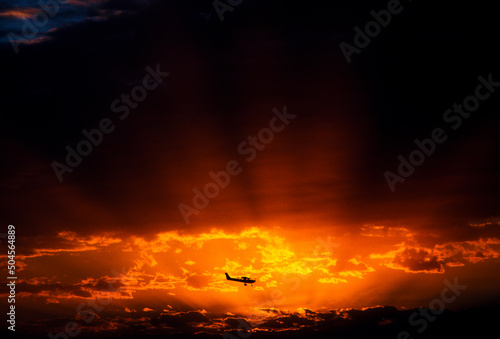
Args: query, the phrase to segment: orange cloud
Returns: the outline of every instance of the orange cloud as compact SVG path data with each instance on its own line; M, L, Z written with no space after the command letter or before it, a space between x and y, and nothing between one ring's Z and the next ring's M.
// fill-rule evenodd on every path
M32 8L17 8L15 9L11 9L6 11L0 12L0 17L10 17L18 19L27 19L32 17L37 13L41 11L40 9Z
M64 231L58 233L60 243L58 248L43 248L33 249L33 254L25 255L18 255L18 259L22 260L30 258L52 255L63 252L76 252L95 251L102 247L103 247L118 243L122 241L121 239L113 237L113 235L108 233L97 235L93 235L86 237L79 237L75 232Z
M467 262L472 263L476 263L491 259L496 259L500 257L500 239L492 238L480 239L475 241L449 242L442 244L437 244L431 248L427 248L416 245L410 245L406 243L397 244L398 249L381 254L371 254L369 259L381 260L388 267L395 269L400 269L406 272L421 273L443 273L446 266L451 267L464 266Z
M500 253L500 238L488 238L423 246L417 242L418 234L406 228L365 225L357 232L330 236L320 243L314 235L309 239L300 234L285 233L278 228L251 227L233 233L217 229L205 232L187 234L177 231L163 232L149 238L133 236L127 237L106 233L83 236L73 232L60 232L52 248L35 248L33 253L23 257L25 275L18 286L18 292L30 300L46 303L69 303L84 300L113 300L123 308L142 310L146 305L155 311L158 307L146 302L161 300L168 305L188 305L193 308L226 308L242 314L251 314L255 322L262 322L264 315L259 309L295 310L308 308L329 307L334 303L348 305L361 299L379 300L377 296L368 295L367 285L380 285L380 295L404 280L405 274L444 274L448 268L471 265L488 260L498 260ZM224 271L236 276L249 276L257 280L253 288L225 280ZM144 305L139 307L130 302ZM375 247L378 251L370 253Z

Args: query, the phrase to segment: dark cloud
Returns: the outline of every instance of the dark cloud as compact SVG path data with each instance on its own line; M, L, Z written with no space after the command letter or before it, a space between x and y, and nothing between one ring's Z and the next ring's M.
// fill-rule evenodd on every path
M301 317L297 315L289 315L287 316L281 316L267 321L261 326L262 328L277 329L285 329L297 327L310 326L315 322L306 318Z
M16 287L18 291L31 293L35 294L46 291L55 292L71 292L76 287L72 285L66 285L59 283L44 283L43 281L38 283L30 283L22 282L18 283Z
M85 290L79 289L80 290L75 290L71 291L71 294L78 297L87 298L89 298L93 295L90 292Z
M434 256L426 250L420 249L408 248L394 258L393 262L396 264L409 269L409 270L417 272L422 271L435 271L439 272L443 270L443 263L438 260L436 256Z
M194 333L197 329L196 325L203 324L207 324L211 321L203 314L199 312L180 312L177 314L162 314L151 323L157 326L165 326L176 330L180 330L184 333Z
M80 25L88 21L103 21L108 20L114 16L131 12L149 4L149 1L125 1L121 2L101 0L87 1L60 1L56 0L48 1L39 1L35 0L22 2L14 1L4 1L5 5L0 12L0 24L2 24L2 29L5 33L0 40L0 43L13 44L15 51L19 51L19 47L18 43L40 43L45 38L50 37L57 30L76 25Z
M58 282L52 282L48 279L38 278L37 278L26 281L21 281L16 285L16 289L20 292L26 292L35 295L46 295L42 292L51 292L49 297L54 297L56 298L61 296L65 298L70 294L76 296L85 298L89 298L93 295L90 291L103 291L105 292L118 290L119 288L124 286L121 281L115 279L105 278L99 279L92 283L85 283L65 284Z
M333 337L342 339L353 338L389 338L396 337L400 332L405 331L421 338L438 338L446 334L459 337L465 331L474 332L477 336L488 335L494 328L496 318L499 314L498 307L494 305L480 308L457 312L446 310L440 314L430 318L424 331L420 332L422 321L418 322L418 326L412 325L409 320L415 313L428 312L432 315L431 310L423 309L398 310L392 306L376 307L363 310L331 311L317 314L325 319L320 321L309 319L308 315L291 314L287 316L280 316L257 328L253 328L251 333L244 333L252 338L311 338L322 338ZM90 333L89 328L100 330L98 337L107 338L113 338L121 335L139 337L143 335L167 335L175 337L178 330L183 329L183 337L190 336L194 338L218 338L223 332L238 335L235 329L239 324L237 319L226 320L225 325L217 328L211 327L217 323L210 320L204 315L198 312L188 312L169 316L154 314L150 318L139 314L121 315L105 320L99 317L88 324L82 320L76 320L83 331L79 337L86 338L96 334ZM44 321L45 330L56 330L64 327L65 323L62 319ZM23 325L32 330L40 329L41 324L37 321L23 321ZM109 329L115 326L121 329L115 333ZM347 313L348 317L342 316L343 312ZM198 325L211 325L204 328ZM229 331L227 325L234 329ZM426 319L419 316L418 319ZM333 318L329 317L335 314Z
M99 290L108 291L111 289L116 290L114 289L118 289L121 287L125 286L120 280L107 278L101 278L92 286L96 289Z

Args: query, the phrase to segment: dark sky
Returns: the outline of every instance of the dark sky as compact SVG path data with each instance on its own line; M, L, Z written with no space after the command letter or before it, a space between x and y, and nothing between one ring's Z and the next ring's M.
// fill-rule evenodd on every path
M374 199L390 204L444 194L441 187L429 184L423 193L420 185L433 179L455 185L454 177L462 183L459 190L470 193L469 199L445 208L447 215L454 213L459 217L478 218L494 216L498 197L496 111L497 98L493 94L457 131L451 131L441 116L444 111L473 92L479 75L496 74L495 29L494 10L482 5L439 5L422 2L401 3L403 10L348 64L339 47L341 41L353 44L354 26L362 27L372 18L368 12L385 8L385 2L319 2L309 4L274 1L247 1L224 14L224 22L220 21L210 1L114 2L94 2L87 6L86 20L77 19L82 9L57 13L65 16L65 23L50 32L36 34L45 39L42 43L20 45L17 55L7 41L2 46L2 65L4 116L2 127L2 191L6 219L26 222L34 216L45 230L59 227L50 220L59 192L78 188L83 199L90 199L100 206L124 213L118 220L133 228L148 209L152 218L166 218L170 222L178 222L177 201L190 198L177 187L180 180L191 181L186 187L201 184L177 173L195 176L217 167L222 161L197 171L193 169L194 157L213 157L208 144L217 139L217 151L225 159L230 159L246 131L259 130L273 107L287 106L300 115L301 139L294 137L292 148L306 147L304 137L313 138L317 125L336 137L349 162L344 202L357 205L377 219L378 213L363 206ZM413 139L429 137L433 128L448 128L449 139L393 194L389 194L383 173L397 168L399 154L408 155L415 147ZM77 145L82 138L81 129L93 129L103 117L117 120L116 128L60 185L50 165L54 161L62 162L66 154L65 145ZM158 64L171 75L121 122L110 109L110 103L142 81L147 66L153 67ZM62 210L57 218L78 224L83 216L67 215ZM313 145L326 151L336 142L330 137ZM100 20L91 20L97 8L109 16ZM12 28L12 22L4 17L4 32ZM32 212L19 214L19 205ZM456 193L452 187L446 186L447 193ZM204 132L203 140L192 141ZM258 221L266 216L253 215Z

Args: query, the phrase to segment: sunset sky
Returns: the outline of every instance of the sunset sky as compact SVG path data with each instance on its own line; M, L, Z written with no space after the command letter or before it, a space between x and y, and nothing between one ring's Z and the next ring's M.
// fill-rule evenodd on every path
M500 303L500 150L499 125L500 75L496 45L497 20L493 8L400 1L401 11L348 62L339 45L343 42L355 46L355 29L374 19L372 13L387 9L388 1L350 1L307 3L247 0L218 15L212 1L68 1L49 12L34 1L4 1L0 10L0 41L3 117L0 140L1 265L7 278L7 225L16 226L16 334L40 337L64 332L68 322L75 322L79 337L179 334L216 337L226 332L241 338L301 329L319 334L351 327L353 338L381 330L384 337L396 338L400 331L419 332L408 320L417 307L436 307L435 299L443 301L448 312L435 322L445 329L450 319L461 324L472 309L489 315ZM51 17L29 35L25 26L37 15ZM256 280L253 286L225 280L224 272L236 277L246 276ZM418 158L419 143L433 144L431 151ZM2 309L8 312L8 289L2 291ZM423 160L410 171L400 161ZM401 180L388 184L387 171ZM242 333L240 318L253 332ZM436 142L436 130L440 130L442 142Z

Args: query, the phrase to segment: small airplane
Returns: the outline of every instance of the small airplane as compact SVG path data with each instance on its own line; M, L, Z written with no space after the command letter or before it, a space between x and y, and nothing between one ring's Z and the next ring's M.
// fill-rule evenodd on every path
M232 278L227 274L229 273L225 273L227 281L228 280L242 282L244 283L244 286L247 286L247 283L251 283L253 287L253 282L254 284L256 280L251 279L247 277L236 278Z

